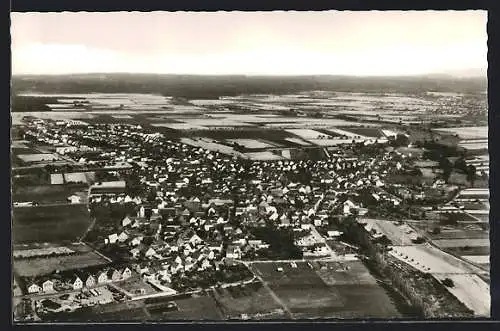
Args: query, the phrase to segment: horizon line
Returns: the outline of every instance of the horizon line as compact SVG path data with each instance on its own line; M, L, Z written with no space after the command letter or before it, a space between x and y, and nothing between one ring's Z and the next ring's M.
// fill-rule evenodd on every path
M488 78L487 76L479 73L475 74L464 74L442 73L436 72L416 74L396 75L386 74L388 75L378 75L346 74L317 74L313 73L309 74L263 74L227 73L220 74L214 73L202 73L198 74L194 73L163 73L141 72L124 72L118 71L116 72L97 72L53 73L12 73L11 77L29 76L34 77L51 76L55 77L60 76L95 75L143 75L166 76L183 76L206 77L216 76L219 77L295 77L344 77L367 78L395 78L426 77L430 78L437 77L460 78L460 79L475 78ZM477 69L478 71L482 71L482 69Z

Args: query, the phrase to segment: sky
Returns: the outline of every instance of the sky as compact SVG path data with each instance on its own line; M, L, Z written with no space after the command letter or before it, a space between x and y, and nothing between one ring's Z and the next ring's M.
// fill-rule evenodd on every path
M283 75L347 75L368 76L437 74L467 75L472 72L486 75L487 61L487 11L378 11L356 12L341 11L301 12L276 11L272 12L129 12L93 13L84 12L40 13L11 13L12 74L48 74L128 72L132 73Z

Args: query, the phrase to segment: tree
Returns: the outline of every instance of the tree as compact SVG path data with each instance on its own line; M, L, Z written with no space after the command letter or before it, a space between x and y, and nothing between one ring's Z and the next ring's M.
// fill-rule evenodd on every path
M446 158L442 157L439 162L439 166L443 172L443 178L447 183L453 169L451 162Z
M471 186L474 186L474 183L476 179L476 170L475 166L471 165L470 165L468 166L467 166L466 170L467 182L468 180L471 184Z
M453 280L449 278L446 278L442 281L443 285L444 285L448 287L454 287L454 283Z

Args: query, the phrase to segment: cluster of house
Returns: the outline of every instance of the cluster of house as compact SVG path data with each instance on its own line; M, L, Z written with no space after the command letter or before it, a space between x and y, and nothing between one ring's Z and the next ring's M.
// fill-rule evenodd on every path
M134 165L134 171L138 176L145 191L155 191L155 201L145 205L146 196L130 196L121 191L110 191L105 194L92 194L89 202L134 203L140 208L136 217L126 217L115 232L106 234L103 245L118 245L127 248L131 257L140 260L150 261L149 266L161 264L160 270L152 273L142 272L147 278L168 281L173 274L194 270L200 272L209 268L216 268L223 258L243 258L247 253L268 249L270 244L252 236L248 228L272 224L278 227L291 227L297 232L301 245L305 251L321 247L321 239L311 234L315 228L328 225L329 212L339 207L343 215L366 213L366 209L349 199L338 199L341 195L368 187L374 187L383 190L385 177L405 169L408 163L403 154L392 150L387 150L374 156L358 155L347 147L343 153L333 153L328 160L316 161L297 161L291 160L269 161L248 161L165 139L159 134L146 133L140 126L118 125L93 125L91 130L82 130L76 127L60 127L37 131L41 135L49 134L66 135L73 141L88 142L88 139L107 142L97 157L109 163L126 162ZM396 205L400 202L390 195L378 194L377 199L390 200ZM152 232L153 240L144 240ZM75 158L80 159L81 155L75 154Z
M132 276L132 270L128 267L118 269L112 268L104 270L96 271L89 269L84 269L80 271L70 272L65 272L56 277L54 275L46 277L45 281L31 282L26 286L28 294L39 293L53 293L58 291L71 289L76 291L85 288L91 288L100 285L108 284L111 282L116 282L128 279Z

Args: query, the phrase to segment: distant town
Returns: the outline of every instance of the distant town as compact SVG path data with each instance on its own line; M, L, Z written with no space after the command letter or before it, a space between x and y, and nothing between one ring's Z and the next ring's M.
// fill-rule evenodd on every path
M486 92L442 92L438 89L413 92L357 92L312 90L289 93L242 94L199 99L140 93L42 93L26 89L13 95L11 158L13 215L12 234L14 320L20 322L89 321L270 320L324 318L329 319L376 318L465 318L490 316L489 237L489 166Z

